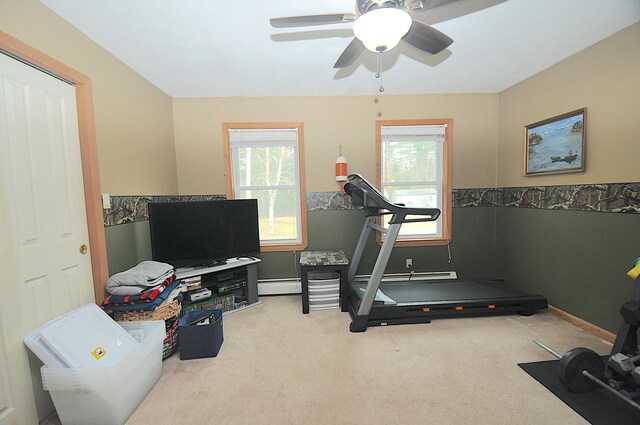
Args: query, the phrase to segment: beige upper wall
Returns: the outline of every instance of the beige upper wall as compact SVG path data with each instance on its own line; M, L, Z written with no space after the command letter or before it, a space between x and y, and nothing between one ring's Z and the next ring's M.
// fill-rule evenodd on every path
M101 186L101 191L112 194L174 194L178 191L173 133L173 123L171 98L151 84L45 6L37 0L0 0L0 30L5 32L82 73L92 79Z
M637 23L516 85L499 94L499 135L498 186L505 187L540 185L623 182L640 182L640 169L638 161L640 157L640 23ZM583 107L587 107L586 132L586 168L584 172L530 177L523 177L523 126Z
M348 172L356 172L375 182L375 119L454 118L453 171L453 184L455 188L479 187L494 187L496 183L497 94L393 96L386 94L382 96L336 97L272 97L250 98L181 98L173 100L177 167L180 194L225 194L224 163L221 126L223 122L303 122L305 135L305 159L307 192L338 191L339 187L335 181L335 164L339 145L343 146L343 155L348 159Z
M1 0L0 5L0 29L90 77L93 83L97 138L102 191L115 194L225 193L221 122L300 121L305 125L307 191L335 191L334 162L341 143L351 172L358 172L372 179L375 174L375 150L374 123L376 119L454 118L453 188L457 188L635 181L640 180L636 162L640 155L640 121L637 117L640 106L640 23L635 25L498 94L383 96L172 99L85 36L37 0ZM586 172L534 177L522 177L524 125L583 107L588 109Z

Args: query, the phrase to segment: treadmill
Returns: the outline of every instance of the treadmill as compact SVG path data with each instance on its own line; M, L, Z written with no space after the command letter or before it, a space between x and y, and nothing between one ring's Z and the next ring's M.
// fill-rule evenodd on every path
M401 280L385 277L384 272L400 230L402 223L436 221L440 215L440 210L433 208L415 208L389 202L381 193L359 174L350 174L343 189L351 198L351 204L365 208L367 216L348 271L349 291L345 302L352 319L350 332L363 332L370 326L417 323L427 323L436 318L483 316L505 314L529 315L548 307L546 298L540 295L531 295L507 285L501 280L451 279L439 280L412 278ZM371 275L364 280L357 280L355 274L372 229L386 234ZM377 224L376 217L392 214L388 229Z

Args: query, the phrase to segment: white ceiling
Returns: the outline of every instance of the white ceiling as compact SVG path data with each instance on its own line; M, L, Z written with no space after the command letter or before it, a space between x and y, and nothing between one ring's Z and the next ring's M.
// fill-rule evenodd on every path
M419 15L419 20L428 23L453 38L454 42L447 50L432 56L404 43L382 56L382 79L376 79L376 55L367 51L349 68L337 70L332 66L352 38L351 24L285 29L273 29L268 18L327 13L354 13L355 1L349 0L40 0L46 5L164 92L173 97L377 95L381 82L387 94L476 93L499 92L640 20L640 0L465 0ZM461 16L463 12L492 5L481 10Z

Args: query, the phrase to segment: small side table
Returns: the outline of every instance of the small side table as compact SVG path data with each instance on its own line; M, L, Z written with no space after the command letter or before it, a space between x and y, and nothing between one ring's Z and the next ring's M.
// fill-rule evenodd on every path
M302 296L302 308L303 314L309 314L308 272L313 271L336 271L340 276L340 301L341 311L347 311L348 280L348 271L349 261L342 250L334 250L330 251L302 251L300 257Z

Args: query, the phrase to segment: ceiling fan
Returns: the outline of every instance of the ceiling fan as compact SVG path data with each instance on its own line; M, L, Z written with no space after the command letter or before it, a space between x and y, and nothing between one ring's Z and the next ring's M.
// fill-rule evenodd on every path
M392 49L402 40L419 49L434 55L444 50L453 43L453 39L436 29L413 18L412 14L446 5L461 0L356 0L356 13L341 13L286 17L270 19L270 24L275 28L286 28L345 23L353 23L354 38L342 53L333 68L342 68L350 66L366 49L375 53L383 53Z

